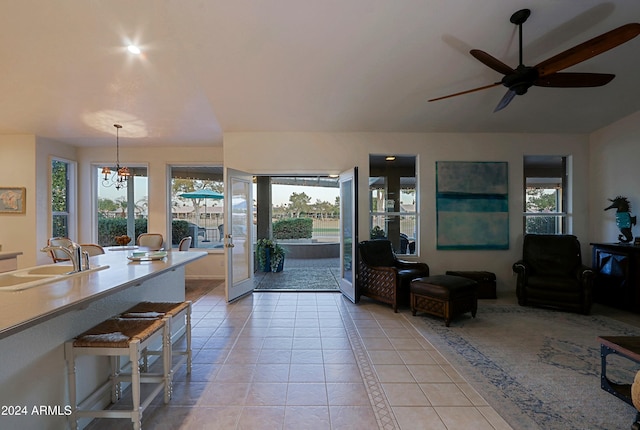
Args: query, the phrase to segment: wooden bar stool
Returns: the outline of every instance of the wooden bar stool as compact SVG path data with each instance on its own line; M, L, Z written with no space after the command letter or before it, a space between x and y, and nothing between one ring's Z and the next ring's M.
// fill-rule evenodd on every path
M192 302L188 301L183 302L141 302L126 311L119 316L122 318L166 318L171 330L171 346L170 350L171 376L170 383L172 380L172 376L182 364L186 364L187 375L191 373L192 367L191 324L191 316ZM185 328L186 348L180 348L176 345L182 336L178 335L181 325L177 323L181 318ZM144 353L145 367L146 368L149 355L159 355L162 351L147 349ZM173 355L181 356L173 365Z
M170 371L171 366L170 355L170 328L165 319L137 318L112 318L95 326L74 339L65 343L65 354L68 370L69 400L72 410L70 417L71 429L77 429L78 419L83 417L104 418L128 418L132 421L134 429L140 430L143 412L160 392L164 390L164 402L168 403L170 396ZM111 364L111 374L109 379L79 404L77 399L76 374L76 357L83 355L109 356ZM111 399L113 403L119 400L121 392L120 386L121 382L131 382L132 406L130 410L99 410L91 409L109 388L111 391ZM150 347L155 348L154 344L161 344L164 351L162 373L141 373L139 363L143 356L143 351ZM141 400L141 387L142 383L155 385L153 389ZM124 368L120 362L120 356L128 356L129 362ZM128 367L130 367L130 373L123 372Z

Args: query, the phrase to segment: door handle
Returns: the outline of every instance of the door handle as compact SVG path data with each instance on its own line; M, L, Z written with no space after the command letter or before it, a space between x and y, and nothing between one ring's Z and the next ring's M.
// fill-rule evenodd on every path
M233 242L233 238L232 234L229 233L225 235L225 247L229 248L233 248L234 246Z

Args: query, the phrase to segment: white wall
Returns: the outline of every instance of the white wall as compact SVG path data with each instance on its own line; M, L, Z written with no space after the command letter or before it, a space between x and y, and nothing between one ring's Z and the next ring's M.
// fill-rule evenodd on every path
M20 251L24 254L18 257L18 267L21 268L49 262L50 258L38 250L45 245L50 234L50 220L51 199L49 193L50 164L51 156L56 156L71 160L75 159L75 148L65 144L29 135L8 135L0 137L0 158L3 162L3 167L0 171L0 185L6 187L26 187L26 214L0 214L0 242L3 246L3 251Z
M640 111L620 120L613 124L594 133L590 137L590 144L589 209L591 215L590 220L589 235L592 242L617 242L619 231L615 222L615 210L603 211L610 204L608 200L620 195L627 197L631 203L632 216L640 214L640 169L638 165L640 161ZM632 229L634 237L640 234L640 227L635 225Z
M419 238L421 249L420 260L428 263L433 274L440 274L448 270L487 270L497 273L499 288L515 289L515 280L512 276L511 265L521 256L523 192L523 155L570 155L573 160L572 226L571 232L579 237L583 243L583 251L590 255L588 245L588 137L583 135L523 134L461 134L387 133L224 133L224 157L226 166L256 174L291 174L326 174L337 173L358 165L360 174L359 189L359 240L368 238L368 173L369 154L414 154L418 156L420 194L418 203L421 218ZM459 161L505 161L509 163L510 250L501 251L436 251L435 161Z
M36 150L35 145L35 137L31 135L6 135L0 137L0 158L4 164L0 170L0 185L4 187L26 187L26 214L0 214L0 243L3 247L3 251L20 251L24 254L18 257L18 268L25 267L35 264L36 254L36 233L35 229L37 212L36 207L36 166L34 162Z

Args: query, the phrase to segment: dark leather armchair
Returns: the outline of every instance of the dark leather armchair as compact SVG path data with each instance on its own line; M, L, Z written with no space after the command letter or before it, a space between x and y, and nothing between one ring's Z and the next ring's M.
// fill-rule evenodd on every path
M534 305L554 307L589 314L592 303L592 289L594 274L591 269L582 264L580 243L574 235L549 235L527 234L524 238L522 259L513 264L513 270L517 275L517 284L516 291L519 304L523 306Z
M409 289L410 281L416 278L429 276L429 266L424 263L406 261L397 259L390 240L371 240L359 242L359 283L358 287L359 295L368 297L392 305L393 311L397 312L398 304L409 304Z

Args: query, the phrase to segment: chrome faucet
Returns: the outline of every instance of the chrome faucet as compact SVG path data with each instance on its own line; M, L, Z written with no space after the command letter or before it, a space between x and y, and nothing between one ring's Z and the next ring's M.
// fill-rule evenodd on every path
M60 246L49 246L45 247L40 250L42 252L47 252L51 251L58 250L62 251L68 255L72 263L74 268L72 273L80 272L89 269L89 262L88 253L82 251L81 246L73 241L70 247Z

